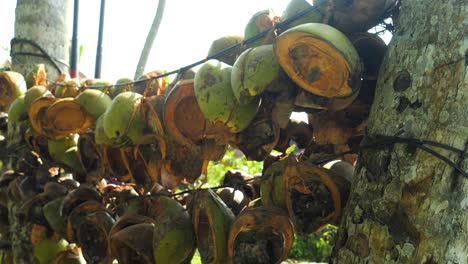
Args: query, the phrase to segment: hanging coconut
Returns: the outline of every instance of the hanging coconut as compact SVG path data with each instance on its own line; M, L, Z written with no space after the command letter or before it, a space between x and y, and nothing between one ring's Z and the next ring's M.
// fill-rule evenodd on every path
M285 81L282 79L287 78L278 63L272 45L262 45L257 47L248 49L243 52L235 62L232 68L231 79L232 88L237 100L243 102L252 100L257 96L261 95L264 91L273 92L279 92L288 88Z
M323 17L324 19L323 13L318 10L318 8L312 10L305 14L301 16L296 18L296 17L300 13L313 7L308 1L304 0L290 0L284 11L282 15L282 21L284 22L288 19L292 19L288 23L281 27L281 32L291 28L302 24L309 23L319 23L323 22Z
M15 123L24 120L28 117L27 114L27 110L24 101L24 94L15 99L11 104L8 111L8 120L9 124L11 122Z
M265 159L277 144L280 136L280 127L272 118L272 101L263 100L261 105L259 111L249 126L244 130L236 135L235 142L231 143L243 152L247 159L252 160L261 161Z
M282 210L276 207L267 207L262 206L244 209L232 224L229 236L228 245L229 263L273 263L278 264L287 259L294 240L294 232L293 227L286 213Z
M220 61L229 65L233 65L236 59L242 51L240 45L243 41L243 37L235 35L227 35L229 36L224 36L213 41L209 49L207 57L211 59L216 59ZM238 45L238 47L230 50L230 51L223 55L214 57L213 56L227 49Z
M108 234L116 220L105 210L100 210L95 212L90 212L78 220L76 226L76 234L77 244L81 246L84 257L88 263L104 263L109 260L107 252L108 248Z
M26 83L24 77L19 73L11 71L4 71L0 73L0 112L8 112L10 105L16 98L20 96L26 92Z
M262 200L264 204L278 206L287 210L290 218L293 223L296 233L301 234L309 234L317 230L327 224L338 224L341 218L341 213L349 194L350 182L345 178L340 175L330 173L325 169L307 162L299 162L293 158L287 158L275 165L270 166L265 173L266 180L261 189Z
M98 119L106 110L112 103L112 99L108 95L101 91L93 89L86 89L77 96L75 97L75 101L85 109L89 113L95 118L93 119Z
M129 145L133 143L130 138L129 132L130 130L138 132L132 136L134 139L139 138L138 131L142 131L146 125L142 122L140 113L137 109L137 104L140 102L142 95L134 92L124 92L114 98L111 104L103 115L103 121L104 131L108 138L115 142L118 145Z
M37 134L41 136L52 137L48 128L47 111L49 107L57 101L56 97L50 96L44 96L38 98L33 102L29 105L28 112L29 119L31 123L31 126ZM65 137L69 135L63 136Z
M45 264L49 264L55 256L61 252L66 250L68 243L65 239L53 239L55 238L47 239L48 238L41 240L33 249L33 255L34 263Z
M247 127L254 118L259 106L260 99L245 103L239 102L235 99L231 85L231 71L232 67L226 64L216 60L210 60L203 64L195 76L194 83L194 89L196 98L202 112L207 120L214 123L219 122L225 125L227 129L230 133L238 133Z
M274 14L273 9L266 9L257 12L251 17L246 26L244 32L244 40L248 40L253 37L264 31L270 30L265 36L245 44L249 47L254 47L267 44L272 44L276 36L274 29L275 23L279 22L280 18Z
M163 77L159 78L154 78L167 72L164 70L156 70L146 73L138 78L138 80L134 83L132 91L149 97L150 96L162 94L165 89L169 84L168 76Z
M378 73L383 60L387 49L387 45L385 43L377 34L373 34L368 32L357 32L349 35L349 39L355 48L359 55L363 63L363 77L364 81L370 79L377 79Z
M209 189L204 190L199 190L194 193L189 205L191 215L195 233L198 248L203 263L227 263L228 252L227 251L227 244L230 227L234 219L234 215L232 212L216 193Z
M133 88L133 84L134 80L130 78L121 78L117 80L111 88L111 93L112 97L114 97L121 93L131 91Z
M48 82L47 81L47 74L46 69L44 64L35 64L33 70L28 73L25 78L27 87L32 87L38 85L47 86Z
M298 93L295 99L294 104L302 109L307 112L314 112L314 110L323 110L338 111L343 109L350 105L358 96L361 90L358 90L350 96L344 97L325 97L316 95L305 90L301 89Z
M196 245L195 236L190 216L181 204L169 197L161 195L153 199L151 211L155 220L154 226L153 245L153 254L155 263L183 263L191 259L195 251Z
M154 234L154 220L148 217L137 215L130 215L120 218L112 228L109 235L109 241L110 245L109 250L109 254L111 258L115 258L120 263L136 263L151 264L155 263L153 255L152 241Z
M55 89L53 91L54 96L58 98L75 97L79 92L80 88L80 84L78 80L79 79L69 79L71 80L66 80L62 82L56 83Z
M96 143L96 144L101 145L113 146L114 144L113 140L110 139L107 135L104 130L104 115L101 115L96 121L96 126L94 130L94 139Z
M201 111L196 99L194 92L193 80L184 80L177 83L167 96L164 105L164 124L166 129L177 143L183 145L192 145L201 148L201 158L212 160L219 160L224 154L226 149L226 145L217 145L213 139L220 131L222 134L222 127L216 127L214 123L207 120Z
M297 26L286 31L279 35L274 45L275 52L279 63L291 79L295 82L302 88L309 92L319 96L328 97L349 97L356 93L359 89L361 78L361 64L360 59L355 49L345 35L336 29L325 24L315 23L308 23Z
M73 134L68 137L59 139L49 139L47 140L48 152L53 161L58 162L62 160L64 154L68 149L77 145L78 137L80 137L76 134Z
M391 11L395 8L398 1L396 0L356 0L352 1L344 0L334 0L332 8L328 11L325 10L329 7L325 6L320 7L322 12L330 12L328 24L347 34L354 32L364 32L375 26L381 22L386 18L390 16ZM320 0L313 0L314 3L318 3Z
M86 89L93 89L98 90L105 93L106 94L111 94L111 90L113 86L113 84L111 81L100 79L89 79L85 81L84 81L82 85L83 88Z
M71 134L76 133L81 133L92 126L95 122L95 118L83 107L73 98L61 98L49 106L46 112L46 125L47 133L54 138L62 138L67 137Z
M54 97L52 93L44 86L33 86L26 91L25 94L24 102L27 109L29 110L29 109L31 105L37 98L42 97Z
M95 133L92 131L86 131L88 132L81 133L77 142L78 152L79 158L84 168L87 173L94 172L98 172L102 165L101 158L99 153L97 144L94 137Z

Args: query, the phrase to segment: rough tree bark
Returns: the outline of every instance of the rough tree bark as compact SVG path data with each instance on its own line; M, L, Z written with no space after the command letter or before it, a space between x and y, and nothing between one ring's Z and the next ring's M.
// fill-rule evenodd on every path
M68 7L69 1L53 0L38 1L34 0L17 0L15 15L15 37L12 41L11 49L12 57L12 69L26 76L28 72L32 70L35 64L41 63L45 64L49 80L55 80L61 72L68 72L67 66L69 58L69 40L67 23L69 14ZM32 41L40 47L35 46L28 41Z
M362 151L351 195L339 233L333 259L335 263L468 263L468 179L455 172L454 168L420 149L401 144ZM375 100L370 117L367 134L371 138L380 135L407 137L435 141L467 151L468 144L468 2L464 0L435 1L427 0L402 1L397 29L380 71ZM440 148L428 146L455 162L466 172L468 162L458 154Z
M55 80L60 73L68 71L67 65L69 54L69 43L67 22L68 10L68 1L56 0L34 1L36 0L18 0L17 3L15 17L15 37L12 41L11 49L12 53L12 70L19 72L25 76L33 69L34 65L40 63L45 64L48 76L48 80ZM13 256L13 263L33 263L33 251L30 238L31 228L31 224L24 224L19 219L19 213L22 203L8 202L8 219L10 224L9 233L9 240ZM26 125L20 122L17 126L13 127L14 132L9 134L7 147L10 149L18 149L14 153L19 156L23 157L27 150L23 136ZM9 168L16 168L18 160L14 158L9 160Z

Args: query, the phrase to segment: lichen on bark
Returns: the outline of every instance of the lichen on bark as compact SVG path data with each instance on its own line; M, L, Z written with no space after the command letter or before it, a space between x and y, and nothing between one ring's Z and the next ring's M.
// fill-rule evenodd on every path
M420 149L401 144L362 151L353 184L352 191L341 226L333 258L333 263L468 263L468 215L467 210L468 180L443 161ZM442 1L414 0L402 2L399 19L396 30L379 73L376 95L370 116L367 134L370 140L377 135L396 136L429 140L455 147L466 151L468 144L468 61L467 57L468 41L468 5L466 1L458 0ZM466 171L468 164L459 154L431 146L430 148L449 158Z

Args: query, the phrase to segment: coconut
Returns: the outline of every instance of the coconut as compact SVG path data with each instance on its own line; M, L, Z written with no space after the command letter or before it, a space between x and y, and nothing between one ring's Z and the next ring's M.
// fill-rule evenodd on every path
M112 99L108 95L101 91L93 89L86 89L78 95L74 100L79 104L89 113L96 119L100 117L112 103Z
M236 59L242 51L240 45L243 41L243 36L229 35L228 36L224 36L213 41L208 52L207 57L218 60L229 65L233 65ZM212 58L211 56L215 55L224 50L232 47L236 45L240 46L223 55Z
M315 23L307 23L292 28L282 33L278 38L274 45L275 52L279 63L291 79L299 85L300 87L313 94L326 97L345 97L353 95L359 89L361 80L361 63L357 52L351 43L345 35L336 29L325 24Z
M62 138L67 137L71 134L76 133L80 133L91 127L95 122L95 118L83 107L76 101L72 98L61 98L49 106L46 113L46 118L47 122L46 129L48 134L55 138Z
M223 123L231 133L238 133L247 127L254 118L259 106L260 99L245 103L237 102L233 93L231 86L231 71L232 67L226 64L216 60L208 60L199 70L195 75L194 84L195 95L201 110L208 121Z
M20 96L26 92L26 83L23 76L19 73L11 71L0 72L0 112L7 112L11 104L16 98Z
M235 62L232 68L231 79L232 88L236 99L242 102L247 101L251 101L253 97L260 96L263 92L268 91L277 92L287 88L286 86L282 85L281 80L284 74L276 58L272 45L262 45L254 48L250 48L243 52Z
M322 22L323 15L317 8L289 22L282 27L281 28L281 32L291 28L302 24L309 23L318 23ZM305 0L291 0L286 7L282 15L282 20L284 21L291 18L295 16L299 13L305 11L313 6Z

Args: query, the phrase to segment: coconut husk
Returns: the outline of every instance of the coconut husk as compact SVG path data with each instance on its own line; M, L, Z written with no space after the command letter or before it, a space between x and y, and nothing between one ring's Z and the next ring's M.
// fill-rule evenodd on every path
M293 227L286 213L282 210L276 207L269 207L260 206L245 209L241 212L232 225L229 236L228 245L229 263L280 263L287 258L292 246L294 239L294 232Z
M164 70L157 70L146 73L138 78L138 79L134 84L132 91L149 97L150 96L158 95L162 94L165 89L169 84L169 80L167 76L165 77L154 79L153 78L167 72Z
M17 72L9 71L0 72L0 112L8 112L11 103L18 97L26 92L26 83L23 76Z
M274 44L275 52L279 63L290 78L302 88L309 92L319 96L328 97L347 97L355 93L359 89L361 78L361 65L359 56L352 44L345 35L336 29L325 24L315 23L307 23L292 28L280 34Z
M398 1L396 0L356 0L351 2L346 0L335 0L332 5L324 5L320 7L321 11L327 13L329 18L328 23L329 24L334 27L345 33L360 32L364 32L375 26L386 18L395 7ZM317 4L320 0L313 0L313 4Z
M26 76L26 83L27 87L30 87L38 85L47 86L48 83L47 78L47 74L46 69L44 64L36 64L33 69L33 70L29 72Z
M47 134L54 138L62 138L67 137L71 134L78 134L83 132L95 123L95 118L78 103L72 98L61 98L49 106L46 112L46 128Z
M33 102L31 104L29 108L28 113L29 119L31 123L31 126L35 132L39 135L48 137L52 137L47 127L48 123L47 116L47 111L50 106L58 100L52 96L44 96L38 98Z
M222 56L214 57L210 57L226 49L230 48L243 42L243 36L229 35L215 39L212 43L209 49L207 56L213 59L216 59L230 65L233 65L236 59L242 51L240 44L238 48L227 53Z

